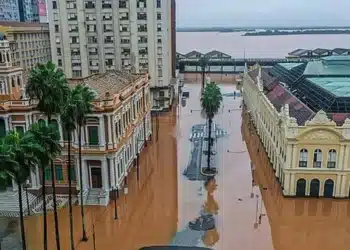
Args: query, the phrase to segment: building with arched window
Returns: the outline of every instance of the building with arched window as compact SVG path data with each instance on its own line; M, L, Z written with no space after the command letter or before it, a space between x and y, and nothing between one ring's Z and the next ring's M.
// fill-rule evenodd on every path
M255 126L269 157L277 178L281 184L283 195L289 196L340 197L338 198L350 197L350 135L350 109L347 104L350 100L347 91L346 82L350 83L350 60L349 56L337 57L333 56L316 61L301 63L288 63L278 64L272 68L263 68L258 65L254 67L248 72L247 67L244 74L243 87L244 103Z
M77 131L72 134L72 158L73 168L72 173L74 192L84 196L87 205L108 205L111 190L121 189L127 186L127 176L152 132L151 123L151 96L149 78L148 74L134 74L118 71L110 71L103 74L97 74L78 79L69 79L69 83L72 87L78 84L83 84L95 91L96 97L93 103L93 112L86 118L86 123L82 128L82 183L79 177L77 153L79 144ZM34 123L44 123L48 120L46 116L35 109L36 102L27 98L21 69L12 65L8 40L0 40L0 129L0 137L4 136L13 129L23 134ZM28 180L29 188L29 204L35 201L40 205L36 197L43 185L47 186L47 193L51 192L52 181L55 181L57 194L63 195L68 193L68 177L67 134L64 130L59 116L53 116L51 122L58 128L60 135L60 143L64 148L62 155L58 157L54 163L55 179L51 179L53 175L50 166L42 170L38 168L31 172ZM4 215L1 204L6 203L8 208L11 207L6 199L10 199L13 204L14 208L18 210L18 187L10 178L7 189L0 191L0 215ZM40 171L45 171L45 184L41 179Z

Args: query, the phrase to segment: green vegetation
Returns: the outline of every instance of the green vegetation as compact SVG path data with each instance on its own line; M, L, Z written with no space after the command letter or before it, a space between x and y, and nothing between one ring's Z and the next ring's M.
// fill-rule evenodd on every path
M71 249L74 250L72 207L72 179L75 178L74 171L72 167L71 152L72 133L78 128L79 142L79 161L80 179L82 179L81 148L81 128L85 123L85 118L88 113L92 112L92 103L95 97L94 92L86 86L78 85L74 89L69 89L67 80L63 72L57 68L51 61L46 64L40 64L31 71L26 88L26 92L31 99L38 100L37 109L46 116L47 121L41 120L34 124L26 131L12 131L2 134L0 141L0 159L3 163L0 167L0 187L5 188L12 177L18 186L22 244L22 248L26 250L26 241L24 227L22 196L22 191L23 185L37 165L41 169L44 228L43 232L44 236L44 250L48 250L47 225L46 194L46 190L45 181L51 181L53 193L56 245L57 250L60 250L60 244L59 229L57 213L56 190L55 182L56 178L63 179L62 170L62 165L55 166L54 161L61 153L62 148L60 142L59 123L52 117L61 117L63 131L63 139L68 142L68 172L69 194L69 209L71 242ZM87 240L85 228L83 204L82 203L83 240ZM81 192L83 191L81 183Z
M207 153L208 151L207 160L207 167L205 171L205 172L209 174L212 172L210 166L210 159L212 154L211 150L212 142L213 141L211 136L212 128L212 124L214 116L218 113L220 107L223 99L220 89L216 84L215 82L211 82L206 85L203 92L201 99L202 114L207 120L208 118L208 148Z

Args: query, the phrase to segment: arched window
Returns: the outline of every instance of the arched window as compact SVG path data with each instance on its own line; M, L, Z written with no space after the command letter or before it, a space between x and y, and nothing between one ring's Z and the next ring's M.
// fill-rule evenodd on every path
M336 164L336 151L335 149L331 149L330 151L329 149L328 156L327 168L335 168Z
M20 76L17 76L17 82L18 86L21 86L21 80Z
M50 124L52 124L54 126L56 126L54 127L58 130L56 131L59 131L59 125L57 121L58 120L53 120L55 119L51 120ZM60 137L61 139L61 136Z
M321 168L322 164L322 151L320 149L316 149L314 152L313 163L313 167L316 168Z
M308 157L308 150L306 149L302 149L300 150L299 159L299 167L307 167Z
M45 125L46 123L47 122L43 119L39 119L38 122L39 125Z
M4 119L0 119L0 137L5 137L6 135L6 128L5 121Z

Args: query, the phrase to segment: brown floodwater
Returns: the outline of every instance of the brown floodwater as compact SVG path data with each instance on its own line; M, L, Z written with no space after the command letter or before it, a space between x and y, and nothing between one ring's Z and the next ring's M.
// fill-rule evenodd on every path
M118 201L119 220L114 220L114 205L113 201L107 207L85 206L88 242L81 242L81 220L79 206L74 206L74 235L76 250L137 250L142 246L174 244L206 246L216 250L231 250L235 249L254 250L333 250L348 250L350 243L350 202L346 200L320 199L302 199L284 198L260 141L242 109L240 98L224 97L223 106L213 121L228 134L217 140L215 162L219 172L215 179L207 182L189 180L182 174L189 163L193 144L189 139L192 126L205 123L200 111L200 84L185 84L184 91L190 92L190 97L177 108L170 112L159 117L159 127L158 142L156 138L156 129L154 129L153 138L140 156L140 180L136 179L136 171L134 167L128 177L129 193L121 196ZM43 250L42 215L26 217L26 232L29 250ZM188 223L199 217L203 213L214 214L215 228L204 233L192 231L188 228ZM68 209L61 209L59 213L61 244L62 250L69 250L69 226ZM49 212L49 250L56 250L53 216ZM221 85L222 93L232 93L236 88L231 85ZM95 249L93 237L93 224L95 229ZM157 120L153 119L154 128Z

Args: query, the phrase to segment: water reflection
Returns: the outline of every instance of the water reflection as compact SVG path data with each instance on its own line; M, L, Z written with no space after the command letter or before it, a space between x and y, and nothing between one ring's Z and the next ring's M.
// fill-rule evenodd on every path
M255 182L259 185L262 195L263 202L265 206L267 215L271 228L273 242L275 250L293 250L297 249L320 250L327 250L331 249L344 250L349 249L350 239L350 202L346 200L323 199L309 198L284 198L281 194L281 188L276 178L268 158L256 133L253 126L249 121L248 115L243 112L242 130L242 134L246 142L252 163L255 167L253 174ZM268 188L263 191L263 187Z

